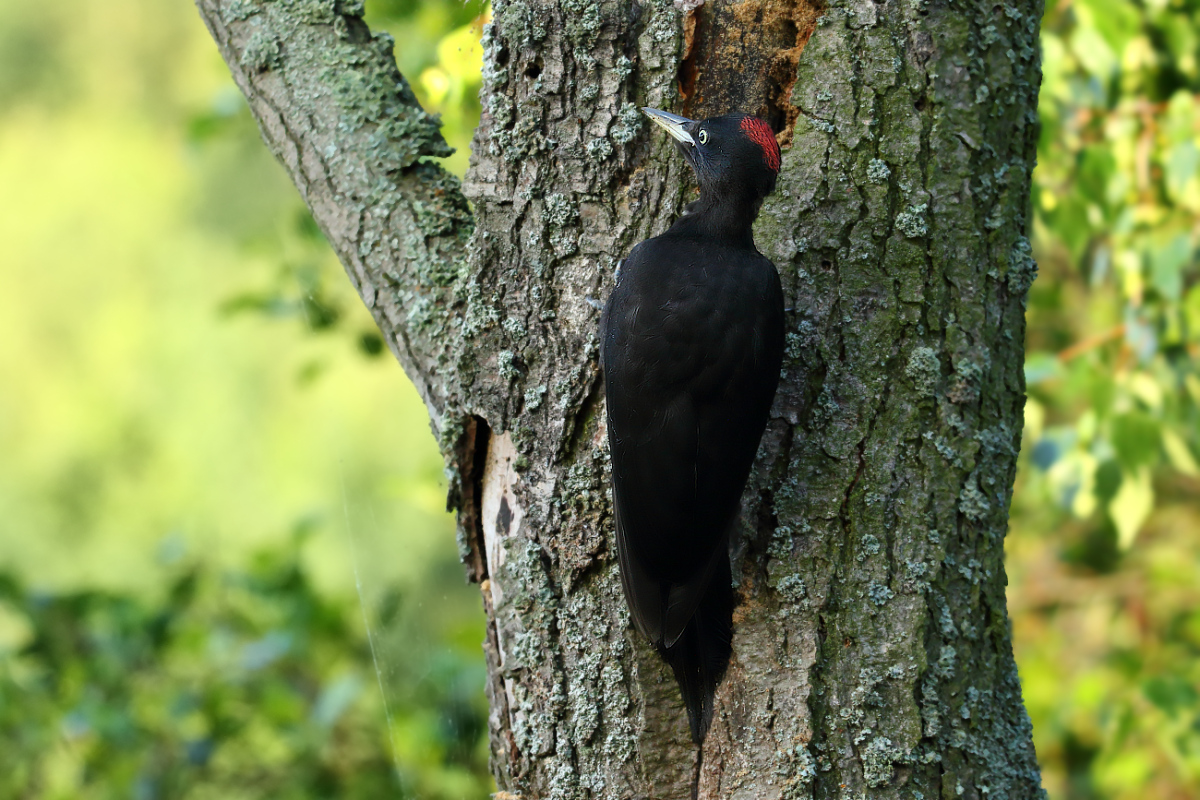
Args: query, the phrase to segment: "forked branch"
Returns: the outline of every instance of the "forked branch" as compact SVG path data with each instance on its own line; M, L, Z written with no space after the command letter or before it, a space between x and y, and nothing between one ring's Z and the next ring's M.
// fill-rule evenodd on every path
M267 144L290 175L406 371L422 393L436 423L446 400L432 375L444 344L422 334L423 326L413 321L413 308L420 308L421 320L453 314L453 286L463 272L472 219L456 178L428 159L447 156L452 152L440 134L438 121L423 110L394 62L392 38L385 33L372 34L362 19L363 0L196 0L197 7L248 103Z

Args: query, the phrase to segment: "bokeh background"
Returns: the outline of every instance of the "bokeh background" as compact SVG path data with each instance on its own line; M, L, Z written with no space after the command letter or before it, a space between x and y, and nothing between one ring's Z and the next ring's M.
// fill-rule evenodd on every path
M9 2L0 10L0 798L485 798L489 792L479 598L458 567L440 460L418 397L390 356L283 172L271 159L190 2L139 0ZM1053 799L1200 797L1200 241L1200 36L1197 0L1056 0L1044 16L1042 130L1034 192L1034 244L1041 271L1029 300L1026 426L1008 546L1009 597L1016 651L1047 790ZM394 34L399 63L428 109L440 112L456 154L446 166L462 174L478 113L479 35L488 9L476 0L367 0L369 22Z

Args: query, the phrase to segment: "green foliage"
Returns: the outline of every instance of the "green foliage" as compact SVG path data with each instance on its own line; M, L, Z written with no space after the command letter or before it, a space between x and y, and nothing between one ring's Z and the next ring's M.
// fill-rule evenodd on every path
M441 116L443 136L457 152L443 162L443 167L460 176L465 173L469 158L469 146L481 112L478 93L482 80L482 27L490 18L490 5L482 0L441 0L437 2L419 2L415 0L370 0L366 5L366 20L372 28L385 30L396 38L395 52L399 69L408 79L424 110Z
M1029 318L1031 436L1066 443L1044 467L1057 492L1082 519L1101 507L1116 529L1121 549L1129 549L1154 505L1150 474L1160 468L1193 478L1200 477L1196 456L1200 442L1200 377L1194 357L1200 353L1200 326L1190 309L1200 303L1195 233L1200 215L1198 74L1196 64L1193 9L1187 4L1158 3L1141 7L1123 0L1086 0L1048 9L1043 35L1045 77L1040 106L1043 127L1035 189L1037 254L1043 273L1031 296ZM1114 460L1121 466L1116 490L1097 495L1096 472Z
M305 527L295 541L253 553L239 569L221 572L198 560L180 558L173 541L163 550L174 563L162 565L159 589L151 596L88 588L52 593L30 591L16 575L0 575L0 618L8 657L0 663L0 797L78 796L271 798L482 797L487 791L482 749L482 669L475 646L414 654L399 667L414 690L388 710L394 720L426 720L424 759L405 759L394 766L367 638L361 631L356 599L319 591L298 556ZM406 626L427 628L445 617L423 613Z
M488 793L479 589L462 581L438 455L420 399L389 357L376 328L283 172L262 145L256 126L190 3L66 0L52 4L0 3L0 286L0 786L3 798L184 797L401 797L477 800ZM422 16L441 6L447 25L431 35L433 59L441 34L479 14L450 0L420 4Z
M1197 27L1200 5L1190 1L1060 0L1047 8L1043 30L1044 79L1039 109L1043 125L1034 193L1034 246L1041 273L1029 298L1026 431L1013 512L1008 562L1015 643L1047 787L1054 798L1192 797L1200 793L1200 661L1200 570L1197 557L1200 531L1200 368L1200 276L1196 256L1200 226L1200 78Z

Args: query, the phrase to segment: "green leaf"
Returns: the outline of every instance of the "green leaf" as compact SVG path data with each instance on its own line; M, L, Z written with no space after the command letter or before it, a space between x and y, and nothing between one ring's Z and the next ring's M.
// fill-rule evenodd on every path
M1093 28L1081 27L1076 29L1070 39L1071 49L1089 74L1106 83L1114 74L1118 63L1116 54L1099 32Z
M1179 234L1152 252L1150 260L1152 284L1164 298L1173 301L1179 301L1182 291L1182 273L1184 266L1191 260L1192 250L1190 240L1186 234ZM1193 146L1193 158L1196 159L1196 151Z
M1146 697L1155 705L1173 717L1194 708L1200 699L1195 688L1180 676L1154 676L1143 683L1142 690Z
M1109 503L1116 495L1122 485L1122 473L1119 463L1110 459L1100 464L1095 473L1095 494L1103 503Z
M1162 429L1162 436L1163 447L1172 466L1181 473L1193 477L1200 477L1200 466L1182 436L1170 429Z
M1062 364L1054 354L1046 352L1035 352L1027 355L1024 368L1025 378L1027 386L1031 386L1062 376Z
M1086 204L1081 197L1071 194L1059 199L1062 200L1053 211L1047 214L1050 227L1055 235L1067 245L1074 260L1079 259L1085 251L1093 233L1092 227L1087 218Z
M1191 73L1195 78L1195 55L1198 44L1195 24L1190 15L1166 11L1156 15L1154 22L1164 38L1169 53L1164 54L1170 62L1179 65L1186 63L1186 59L1193 59Z
M1168 102L1164 123L1164 127L1170 141L1176 144L1192 140L1194 134L1195 102L1191 93L1185 89L1180 89L1174 93Z
M1076 9L1080 24L1087 29L1094 29L1115 52L1123 52L1132 39L1138 34L1141 28L1141 16L1136 6L1124 0L1077 0Z
M1042 55L1042 81L1041 92L1042 98L1065 98L1069 96L1069 89L1065 76L1065 61L1066 49L1061 39L1052 33L1043 32L1041 39Z
M1116 162L1110 146L1106 143L1104 145L1087 147L1081 155L1077 177L1077 191L1093 203L1107 206L1109 194L1108 190L1109 184L1116 170Z
M1183 197L1188 184L1195 175L1200 164L1200 153L1193 140L1188 139L1174 145L1169 151L1165 166L1167 189L1173 199L1178 200Z
M1111 421L1110 436L1119 460L1126 470L1133 470L1150 464L1157 458L1160 444L1159 425L1152 417L1140 411L1134 411L1115 416Z
M1121 485L1107 509L1117 531L1119 548L1123 551L1131 547L1144 523L1154 508L1154 494L1148 467L1141 467L1135 472L1126 472L1122 477Z
M1200 284L1196 284L1188 290L1183 306L1183 310L1188 330L1188 338L1192 341L1200 341Z
M1077 359L1075 368L1083 373L1082 377L1086 378L1086 393L1092 409L1107 409L1111 407L1117 391L1115 382L1112 377L1107 371L1090 367L1081 359Z

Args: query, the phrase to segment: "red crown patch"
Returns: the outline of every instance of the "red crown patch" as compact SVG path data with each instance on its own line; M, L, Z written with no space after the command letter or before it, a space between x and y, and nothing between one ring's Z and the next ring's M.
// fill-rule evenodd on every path
M742 121L740 126L747 136L761 148L766 165L773 171L778 172L781 164L781 153L773 131L766 122L756 117L746 117Z

